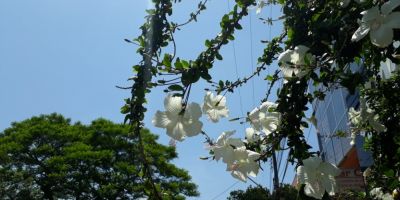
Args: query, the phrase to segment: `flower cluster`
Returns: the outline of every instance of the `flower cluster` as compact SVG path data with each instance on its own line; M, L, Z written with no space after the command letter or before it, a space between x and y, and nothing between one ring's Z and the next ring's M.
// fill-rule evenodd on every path
M380 133L386 130L385 126L380 123L379 120L379 115L374 112L368 105L365 99L364 98L360 98L360 107L359 111L356 111L353 107L349 109L349 110L348 114L349 120L353 126L352 131L352 139L351 143L353 146L354 142L355 134L356 134L361 131L365 131L364 125L366 121L373 129L379 133Z
M167 95L164 101L164 106L167 111L157 111L152 121L153 125L160 128L166 128L168 136L178 141L183 141L185 137L190 137L198 135L202 129L202 122L198 119L202 116L202 111L207 114L209 119L214 122L218 122L221 117L228 117L228 110L226 106L226 98L218 94L215 98L212 93L208 92L205 97L204 100L203 108L201 109L199 104L195 103L191 103L185 106L184 106L182 101L182 97L178 96L174 96L171 94Z
M226 98L221 95L215 95L208 91L204 98L203 107L196 103L190 103L185 106L180 96L174 96L170 94L165 98L164 103L165 111L157 111L152 121L155 126L166 129L168 134L173 140L182 141L187 137L198 135L202 130L202 123L199 119L203 113L207 115L209 120L215 123L219 121L221 117L228 117L229 110L226 105ZM231 172L232 176L242 181L246 181L249 176L257 176L259 169L259 165L256 160L260 157L259 153L246 149L244 142L238 138L231 138L235 131L228 131L222 133L217 139L215 143L212 143L210 148L214 154L214 159L218 161L221 160L227 165L227 171ZM266 136L277 129L279 122L280 114L275 111L277 104L265 101L260 107L253 110L248 117L252 126L246 129L246 138L248 143L259 141L261 130Z
M370 191L370 195L375 198L373 199L382 200L393 200L393 198L391 194L389 193L383 193L382 188L380 187L376 188L374 188Z
M276 103L269 102L265 102L261 104L261 106L254 109L249 113L248 118L253 128L257 131L261 131L268 135L270 134L277 129L278 126L280 121L280 113L275 111L277 107Z
M215 144L210 148L214 152L214 156L217 161L221 159L225 163L227 164L227 171L231 171L231 174L233 177L245 182L248 176L252 176L255 177L258 173L259 169L259 165L256 160L259 158L260 154L256 152L252 151L246 149L243 142L238 138L231 138L235 131L229 131L227 132L223 132L217 139Z
M334 195L336 188L336 182L334 177L340 175L340 170L334 165L330 163L323 162L321 158L317 157L310 157L310 158L303 160L303 166L297 167L297 179L300 184L305 184L304 191L306 195L317 199L321 199L325 193L325 191L330 195Z

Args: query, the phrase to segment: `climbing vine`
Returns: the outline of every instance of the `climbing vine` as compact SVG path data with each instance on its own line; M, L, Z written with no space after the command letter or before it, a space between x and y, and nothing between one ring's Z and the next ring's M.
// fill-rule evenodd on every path
M399 199L400 175L400 75L399 71L400 57L400 0L235 0L235 4L230 12L224 15L220 21L220 32L214 38L205 40L205 49L193 60L185 59L176 54L176 44L174 35L188 24L201 20L201 16L207 8L207 0L199 2L196 10L189 14L188 20L182 23L170 21L174 6L180 2L176 0L153 0L154 8L147 11L146 22L141 28L142 34L135 39L125 41L139 45L137 52L143 59L133 67L135 72L131 89L131 96L121 110L132 128L132 139L137 140L142 150L141 154L143 175L149 187L148 196L152 199L166 199L153 180L153 175L144 149L140 133L145 112L146 94L155 89L162 88L167 94L164 103L166 110L157 112L153 119L153 123L156 127L165 128L168 135L175 140L182 141L188 137L203 135L210 146L210 159L221 160L226 164L233 177L243 181L258 174L260 164L274 158L275 151L289 150L288 160L297 166L297 174L301 193L300 197L327 198L335 193L335 178L340 172L336 166L321 160L318 152L311 152L303 131L314 120L315 116L306 117L306 112L315 100L323 100L328 92L340 87L345 88L351 93L360 93L360 108L350 108L349 113L350 132L336 135L352 138L360 134L365 136L367 150L371 151L375 162L365 174L370 192L366 194L366 198L382 199L389 196ZM253 73L236 80L219 80L211 74L215 60L223 60L221 49L235 39L235 33L242 29L242 22L256 6L259 10L272 5L281 7L283 16L278 19L283 21L284 27L280 36L267 41L262 54L258 59L258 65ZM229 112L226 95L259 76L273 65L279 65L279 70L274 72L263 78L270 86L262 96L262 104L241 118L231 119L232 123L240 120L250 124L246 132L246 139L233 138L234 132L223 132L215 142L202 129L204 124L199 119L203 113L208 116L209 121L217 123L222 118L227 117ZM193 85L198 83L201 78L210 83L202 105L189 101ZM269 97L272 88L279 78L285 83L279 88L277 102L270 102ZM281 141L287 141L288 149L281 149ZM173 53L164 53L167 47L172 47ZM269 25L277 20L262 19ZM318 89L312 91L308 90L310 85ZM276 183L277 194L280 186Z

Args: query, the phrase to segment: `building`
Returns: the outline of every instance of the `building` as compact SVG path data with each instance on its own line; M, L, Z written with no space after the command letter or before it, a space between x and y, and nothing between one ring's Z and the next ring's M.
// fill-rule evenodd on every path
M353 107L358 108L359 104L358 94L350 94L344 87L339 89L336 89L328 93L323 101L316 100L313 104L313 107L317 121L316 128L317 135L321 156L323 160L334 164L340 168L342 172L337 181L339 191L350 189L353 190L363 191L365 187L362 173L367 167L371 165L373 161L371 155L367 152L363 150L363 137L357 136L356 141L354 146L350 145L351 138L349 137L350 129L348 122L348 108ZM347 137L339 136L337 135L341 133L347 135Z
M358 110L359 104L359 93L351 94L344 88L339 87L328 92L323 101L317 100L313 101L313 109L315 113L315 118L317 119L316 130L319 146L321 156L323 160L335 164L343 171L336 179L339 191L347 190L348 189L362 191L365 189L365 184L362 172L371 165L373 164L373 159L371 153L365 151L363 147L364 139L362 136L357 136L355 140L355 145L350 145L350 127L348 117L348 110L351 106ZM396 69L396 65L388 60L386 62L382 62L381 65L380 75L383 79L390 77L392 72ZM362 71L362 67L354 64L349 66L352 71ZM345 137L338 136L341 132ZM319 88L313 88L314 90Z

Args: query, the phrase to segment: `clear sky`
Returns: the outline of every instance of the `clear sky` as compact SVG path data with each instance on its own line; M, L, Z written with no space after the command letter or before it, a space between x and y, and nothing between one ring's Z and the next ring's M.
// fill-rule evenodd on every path
M115 122L122 122L124 117L119 111L124 99L130 96L129 91L116 89L114 85L129 86L128 78L133 76L131 67L139 61L140 57L135 54L136 47L123 41L124 38L132 39L140 34L139 27L144 22L145 10L149 5L146 0L0 0L0 131L10 126L11 121L19 121L36 115L57 112L76 121L87 123L102 116ZM268 39L279 34L283 27L278 23L272 27L262 24L258 18L271 16L275 18L281 14L278 8L266 8L260 15L256 15L254 10L250 10L251 16L243 19L244 30L237 32L235 44L230 44L222 49L223 61L216 63L211 73L215 80L233 80L250 74L257 64L256 60L262 53L263 46L259 41ZM192 199L226 199L230 190L246 188L250 183L238 183L225 169L225 165L220 162L199 160L200 156L208 156L208 150L205 149L204 138L197 136L177 144L178 158L173 163L188 170L194 181L198 185L201 197ZM205 49L204 40L215 36L219 31L219 21L222 15L228 11L228 5L233 6L233 0L227 1L210 0L206 10L198 18L199 22L188 25L176 34L178 50L177 55L185 59L195 59L200 51ZM272 73L276 68L272 68L233 94L227 94L227 103L230 110L230 118L243 116L257 106L266 93L267 85L263 79L268 72ZM153 132L160 135L159 143L168 144L169 139L164 130L152 127L151 120L156 110L163 110L163 100L165 95L159 87L149 95L148 111L145 121L146 126ZM236 136L244 138L244 129L249 125L241 125L236 122L230 122L226 119L217 124L210 123L203 115L204 130L215 140L223 130L237 130ZM189 13L197 8L198 1L189 0L177 5L172 21L183 22L189 17ZM209 86L202 82L192 89L191 101L201 103L205 93L203 88ZM271 182L269 165L263 164L264 169L255 180L261 184L270 187ZM293 178L293 168L289 168L284 182L291 182ZM272 95L270 100L274 101L277 95Z

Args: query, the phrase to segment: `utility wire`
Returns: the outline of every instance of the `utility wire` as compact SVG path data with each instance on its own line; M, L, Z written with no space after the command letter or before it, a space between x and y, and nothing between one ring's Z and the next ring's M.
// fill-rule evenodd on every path
M250 39L250 52L251 68L251 72L254 72L254 65L253 58L254 60L253 51L253 40L252 23L252 13L250 13L249 16L249 23ZM252 97L253 108L255 105L255 94L254 79L251 79L252 89Z
M215 196L216 197L212 198L212 200L216 200L217 199L233 187L238 183L240 182L238 181L237 181L223 191Z
M235 69L235 73L238 80L239 78L238 68L237 61L236 50L235 45L235 41L232 41L233 51L234 61ZM242 99L241 90L240 88L236 88L238 89L239 98L239 102L240 106L241 116L244 116L243 105ZM228 13L230 10L230 5L229 0L227 2L228 9ZM245 132L245 128L243 123L243 132Z

